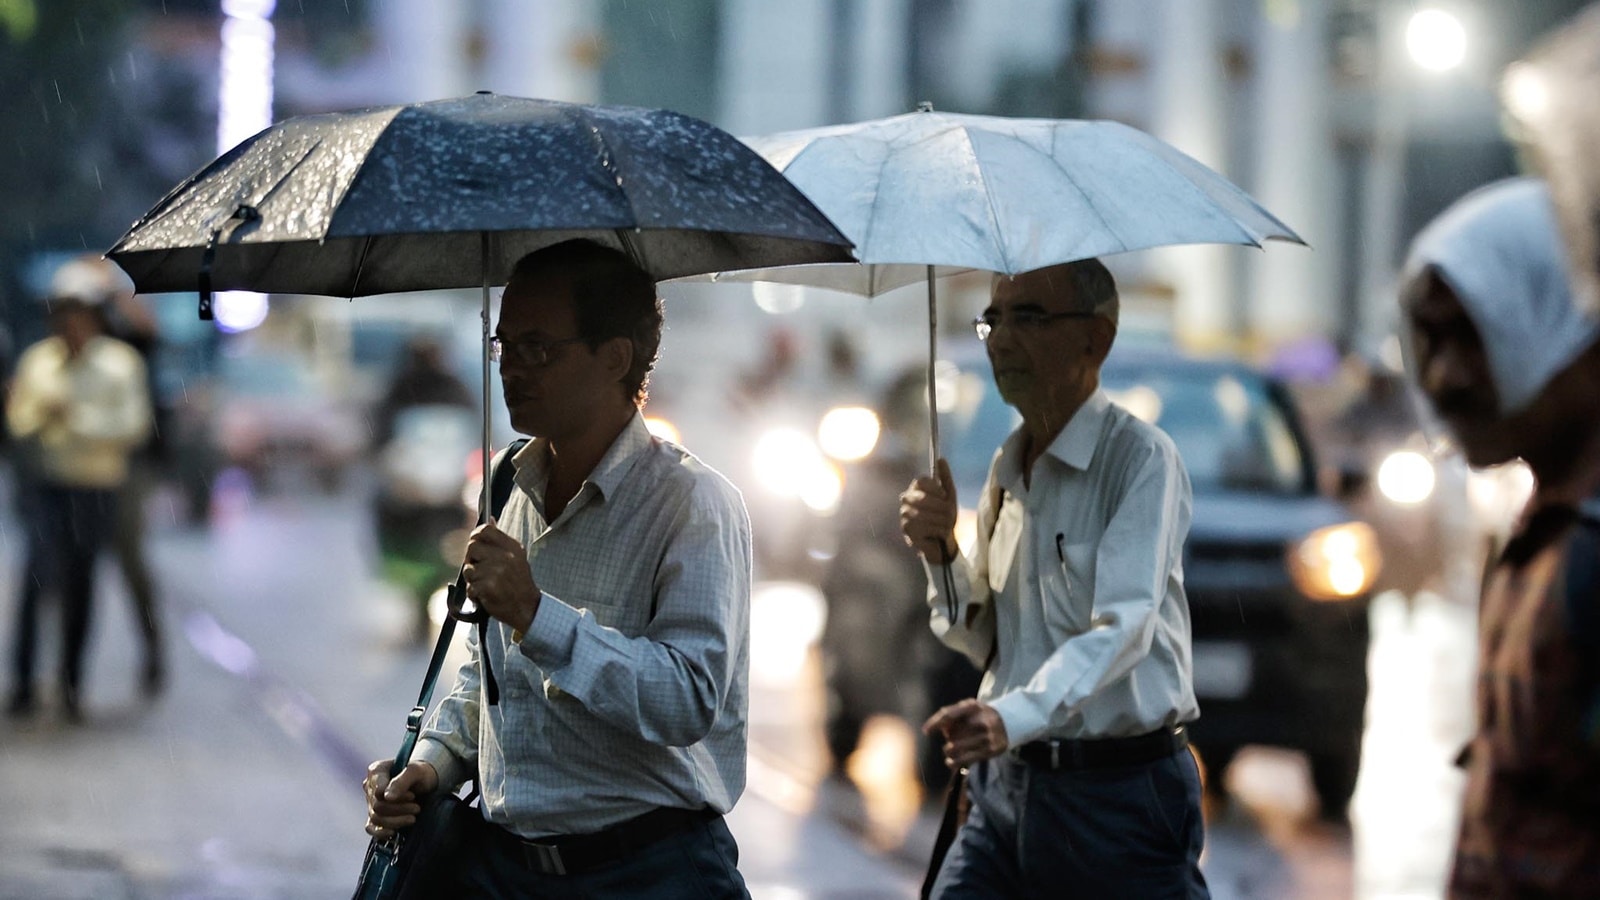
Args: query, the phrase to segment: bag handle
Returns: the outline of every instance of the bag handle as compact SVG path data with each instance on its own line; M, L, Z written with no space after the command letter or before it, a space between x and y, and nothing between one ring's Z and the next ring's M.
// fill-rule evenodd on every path
M454 618L446 616L431 656L422 684L417 702L407 716L405 736L389 772L391 778L397 776L407 765L420 735L421 726L436 685L456 624ZM515 440L491 467L491 488L490 515L498 517L509 497L514 481L515 467L507 463L527 442L526 438ZM464 592L464 559L456 580L447 590L458 595ZM479 525L484 521L480 516Z

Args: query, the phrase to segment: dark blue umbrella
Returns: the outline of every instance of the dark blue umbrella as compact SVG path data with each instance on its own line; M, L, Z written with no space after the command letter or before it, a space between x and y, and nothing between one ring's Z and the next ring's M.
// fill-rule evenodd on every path
M140 292L238 289L351 296L503 283L513 261L536 248L581 236L624 250L657 279L732 269L849 259L850 241L771 165L735 138L709 123L667 110L583 105L480 93L462 98L290 118L273 125L226 153L173 190L129 230L107 254L128 272Z

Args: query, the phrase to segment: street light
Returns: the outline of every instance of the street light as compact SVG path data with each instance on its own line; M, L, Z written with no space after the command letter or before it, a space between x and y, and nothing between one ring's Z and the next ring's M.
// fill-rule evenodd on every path
M1370 147L1363 187L1363 231L1361 319L1357 331L1370 339L1379 338L1392 314L1395 270L1394 252L1401 238L1400 199L1403 194L1406 151L1409 140L1409 81L1405 63L1439 74L1460 67L1466 60L1470 43L1466 25L1458 15L1435 5L1418 8L1407 2L1409 16L1397 9L1386 15L1381 7L1378 20L1376 82Z
M271 20L277 0L223 0L221 7L225 17L221 27L220 79L218 90L218 153L225 153L239 143L272 124L274 48L275 32ZM225 332L237 332L252 329L263 322L268 312L268 300L265 294L247 291L224 291L217 294L215 300L216 325Z
M1466 30L1461 20L1450 12L1436 8L1420 9L1412 15L1406 27L1405 42L1412 59L1418 66L1429 71L1442 72L1457 68L1465 58L1467 46Z

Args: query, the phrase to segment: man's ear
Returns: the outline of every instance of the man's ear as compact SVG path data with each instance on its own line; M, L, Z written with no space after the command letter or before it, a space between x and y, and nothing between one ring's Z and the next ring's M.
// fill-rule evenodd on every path
M633 342L624 337L617 336L606 340L600 347L601 359L609 376L618 381L625 379L632 365L633 355Z
M1116 334L1116 327L1110 320L1103 317L1097 316L1091 320L1091 327L1087 330L1087 337L1090 343L1089 352L1097 364L1104 363L1109 353Z

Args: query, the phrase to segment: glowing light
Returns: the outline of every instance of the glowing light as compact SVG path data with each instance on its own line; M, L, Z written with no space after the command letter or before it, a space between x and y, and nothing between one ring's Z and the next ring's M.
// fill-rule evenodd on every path
M846 461L859 460L869 455L875 446L880 433L880 423L876 414L869 408L853 407L834 407L823 416L818 429L818 441L823 452L835 459Z
M225 16L221 29L220 80L218 90L218 152L225 152L272 124L275 31L271 22L276 0L222 0L221 9ZM231 292L218 296L216 303L217 325L224 332L237 332L256 327L265 319L268 303L265 295ZM225 318L224 306L236 309Z
M817 588L798 582L765 582L752 591L750 614L750 658L752 678L761 683L777 685L791 684L797 680L804 668L812 647L820 636L826 616L824 600Z
M757 306L765 312L774 315L782 315L795 312L803 306L805 301L804 287L796 285L760 282L752 285L752 293Z
M667 419L656 417L645 417L645 424L651 434L663 440L675 443L681 443L681 435L679 429Z
M229 291L216 294L214 301L215 322L219 330L229 333L235 333L249 330L258 326L265 320L269 310L268 296L260 293L241 291Z
M1383 496L1400 505L1409 506L1420 504L1431 496L1435 487L1436 477L1433 465L1425 456L1414 451L1404 450L1391 453L1381 463L1377 472L1377 485Z
M816 443L804 432L794 427L776 427L763 433L755 444L752 461L757 480L768 491L781 497L796 497L815 512L829 514L836 512L842 493L843 479L839 469L824 456Z
M275 0L223 0L222 9L226 17L221 27L221 76L219 89L218 152L224 152L271 124L272 119L275 30L270 20L275 8Z
M1355 597L1370 589L1381 569L1382 559L1375 533L1370 526L1360 522L1350 522L1319 529L1304 539L1287 560L1290 572L1298 588L1312 600L1337 601Z
M1408 22L1405 35L1406 46L1416 64L1425 69L1438 72L1450 70L1460 65L1465 58L1467 45L1466 30L1460 19L1451 13L1435 8L1421 10L1415 13Z
M1528 122L1536 121L1542 118L1550 106L1549 87L1543 75L1529 64L1521 62L1510 65L1502 82L1502 98L1506 106L1517 119Z
M1126 409L1137 418L1148 423L1158 424L1163 411L1163 403L1159 393L1147 385L1134 385L1126 390L1118 392L1107 391L1112 400Z

